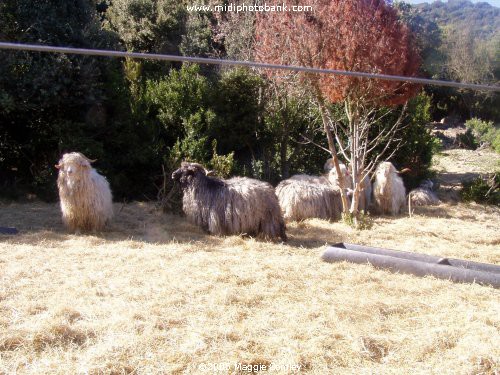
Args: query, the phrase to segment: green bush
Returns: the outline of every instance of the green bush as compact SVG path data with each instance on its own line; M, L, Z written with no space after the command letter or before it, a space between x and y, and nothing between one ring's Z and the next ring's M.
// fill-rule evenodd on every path
M443 143L440 138L434 137L433 137L431 142L432 146L431 147L431 151L433 155L437 154L443 150Z
M470 181L466 181L462 182L463 190L462 188L461 195L462 199L467 202L472 201L480 203L496 205L500 205L500 172L497 172L494 176L488 179L482 177L478 177Z
M210 160L211 152L208 132L213 126L216 116L208 101L211 90L210 82L200 74L198 65L183 65L180 70L171 70L167 76L160 80L147 80L144 100L151 120L162 128L160 136L162 141L170 148L170 152L174 151L179 153L180 158L205 164Z
M500 153L500 131L497 129L491 129L486 135L487 139L490 139L490 142L493 149L498 153Z
M467 128L471 129L477 136L482 136L487 133L489 129L493 127L493 123L491 122L483 121L477 118L474 118L467 120L465 124Z
M496 152L500 153L500 128L491 121L483 121L477 118L473 118L466 121L465 125L474 135L478 139L483 142L488 142L491 146Z
M115 196L132 195L139 193L147 182L142 173L148 170L143 168L135 171L136 161L147 148L142 147L140 135L136 137L138 129L130 120L127 97L127 88L122 78L120 61L86 56L0 51L0 179L5 185L14 186L25 194L35 194L42 199L51 200L57 197L55 164L62 153L70 151L81 151L90 157L99 159L97 165L110 180ZM66 45L83 48L119 49L117 38L101 28L101 23L92 2L5 0L0 4L0 34L4 40L51 45ZM116 165L119 158L126 159L126 167L134 172L128 181L117 182L113 175L123 173L123 165Z
M458 134L456 138L456 142L460 148L470 149L474 150L479 146L477 142L477 140L473 133L470 129L467 129L465 133L459 134Z
M218 177L226 178L230 176L235 167L234 152L232 152L227 155L217 155L217 141L214 139L212 142L212 158L209 164L211 169L212 169Z
M218 151L223 154L234 152L235 159L239 165L239 174L244 165L249 167L252 159L260 158L267 142L264 124L262 120L265 103L262 99L262 93L265 89L265 82L261 77L247 69L237 68L223 72L213 87L211 105L217 116L210 129L210 137L217 140Z
M262 175L274 183L298 173L319 174L323 172L323 166L329 154L312 144L304 144L302 135L306 136L317 144L327 147L325 134L322 130L321 118L315 105L306 98L295 97L284 94L276 96L276 90L269 90L270 99L268 99L264 119L267 135L267 144L262 165L254 163L253 170L262 170Z

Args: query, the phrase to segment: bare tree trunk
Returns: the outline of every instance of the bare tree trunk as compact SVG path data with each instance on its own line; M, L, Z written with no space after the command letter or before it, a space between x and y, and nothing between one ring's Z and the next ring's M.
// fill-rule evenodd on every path
M329 148L337 174L339 182L343 209L343 211L346 215L349 211L349 201L347 195L346 188L346 184L344 180L344 177L340 169L338 156L334 142L334 139L331 130L329 126L329 119L326 113L326 109L323 103L319 103L324 130L327 136L328 144Z
M287 157L288 146L289 136L289 121L286 110L286 103L282 108L284 121L283 126L283 131L281 139L280 150L281 173L283 179L287 179L289 176L289 160Z
M351 138L350 143L351 164L350 165L353 190L352 192L350 209L349 211L354 221L354 225L357 227L358 223L360 192L361 192L360 179L360 174L362 171L362 166L360 162L361 155L360 142L360 116L359 109L356 103L351 102L350 100L346 100L345 105L345 109L348 119Z
M348 99L344 101L344 109L349 123L344 125L340 122L332 123L331 118L320 91L316 87L316 99L322 118L323 126L328 142L328 149L332 157L334 167L337 173L341 194L343 209L343 215L352 218L355 227L359 227L360 203L366 211L366 207L364 191L365 178L372 172L382 157L390 158L402 143L402 139L397 139L396 135L400 131L406 108L405 104L397 121L389 128L381 130L373 139L369 139L369 131L373 124L383 119L388 113L377 114L377 109L371 105L366 105L364 98ZM344 175L340 169L339 160L335 140L338 144L339 150L349 164L349 168L351 172L352 186L353 190L351 200L347 195L347 182ZM382 150L371 160L367 161L367 156L382 142L386 143ZM398 142L393 151L386 156L388 148L393 142ZM343 134L347 139L347 145L339 135ZM329 125L334 126L332 130Z
M359 181L354 182L354 183L351 201L350 213L356 218L359 212L359 205L361 197L360 192L361 194L361 187ZM356 179L358 178L354 178L352 179Z

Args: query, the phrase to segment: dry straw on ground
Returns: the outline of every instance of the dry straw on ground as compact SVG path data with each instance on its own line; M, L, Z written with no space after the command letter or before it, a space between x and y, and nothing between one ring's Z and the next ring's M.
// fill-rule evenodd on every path
M221 373L236 373L234 365L269 364L300 365L302 374L498 374L500 370L500 291L489 287L391 273L365 265L342 263L330 264L319 261L326 243L349 242L500 264L500 208L459 204L416 208L413 217L376 218L372 230L355 231L344 224L313 220L288 225L288 244L273 244L235 236L224 238L209 236L179 217L158 214L149 204L115 205L116 219L109 231L96 235L70 235L63 230L57 204L0 204L0 225L16 226L22 231L18 236L0 237L0 374L191 374L212 373L210 365L220 364ZM488 172L497 167L500 159L497 154L450 149L436 161L437 168L451 173L440 173L441 182L454 184L463 172ZM284 367L268 374L288 373Z
M414 217L376 218L373 229L356 232L343 224L314 220L289 225L289 244L273 244L235 236L224 238L208 236L179 217L157 214L149 204L114 205L118 216L110 231L96 235L67 235L61 225L57 204L4 204L0 206L0 225L18 226L21 235L0 238L0 373L59 374L113 374L200 373L201 364L227 363L256 364L300 364L302 373L398 373L491 374L500 369L500 291L487 287L391 273L368 266L345 263L330 264L319 261L325 244L343 241L461 258L500 264L500 209L471 204L416 209ZM236 372L231 367L221 373Z

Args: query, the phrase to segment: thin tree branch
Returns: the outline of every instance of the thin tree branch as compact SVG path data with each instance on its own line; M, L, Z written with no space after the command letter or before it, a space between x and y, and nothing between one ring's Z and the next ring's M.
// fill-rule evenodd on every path
M292 138L291 139L293 142L298 144L303 145L312 144L321 149L329 154L330 154L330 150L320 145L309 138L302 134L299 135L306 141L304 142L298 141Z

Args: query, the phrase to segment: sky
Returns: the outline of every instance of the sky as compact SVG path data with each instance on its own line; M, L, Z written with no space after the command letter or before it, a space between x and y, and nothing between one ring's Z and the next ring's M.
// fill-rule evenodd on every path
M486 2L494 6L499 7L500 7L500 0L481 0L483 1L472 0L473 3L482 2ZM434 2L432 1L434 0L406 0L404 1L413 4L426 3L424 2L430 3ZM445 2L447 1L442 1Z

